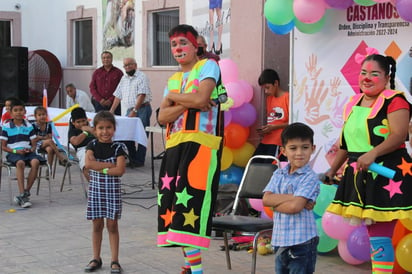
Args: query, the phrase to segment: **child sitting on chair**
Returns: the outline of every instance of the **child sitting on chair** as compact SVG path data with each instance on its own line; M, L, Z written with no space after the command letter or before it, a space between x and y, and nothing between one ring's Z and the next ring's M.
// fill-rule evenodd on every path
M76 155L79 160L79 165L86 179L90 182L89 170L85 168L85 157L86 147L90 141L95 139L94 132L94 128L89 125L88 119L85 110L80 107L72 110L71 115L69 126L69 140L70 144L74 147L76 151Z
M37 176L40 163L45 163L45 160L41 156L36 153L36 142L35 140L36 136L33 127L30 122L24 119L26 112L26 110L23 102L17 99L14 99L10 107L11 119L6 122L2 127L2 132L0 138L2 145L2 150L7 152L6 160L16 167L16 174L18 186L20 194L14 198L14 201L23 208L30 207L32 204L29 199L30 195L30 190ZM27 179L27 183L24 187L24 170L26 166L31 166Z
M41 106L35 108L34 113L35 118L35 122L32 124L36 134L37 138L35 139L37 143L37 151L43 151L47 153L47 160L51 168L53 163L54 155L58 157L60 165L66 166L68 160L65 157L59 150L57 146L52 139L52 129L51 125L47 120L47 109Z

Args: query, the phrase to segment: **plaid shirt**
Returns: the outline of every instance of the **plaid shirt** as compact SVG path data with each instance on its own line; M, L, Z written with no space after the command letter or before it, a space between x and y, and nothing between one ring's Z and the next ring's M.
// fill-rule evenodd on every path
M127 116L127 110L134 107L136 104L138 94L146 94L143 104L151 102L151 92L149 84L149 80L147 76L141 71L137 70L133 76L124 75L120 81L113 95L121 100L121 111L122 116Z
M287 214L274 211L273 218L274 224L272 236L272 245L278 247L286 247L295 245L306 242L317 235L317 231L315 219L313 212L304 208L301 212L294 214ZM265 188L263 192L271 192L277 194L292 194L295 196L303 197L309 200L315 201L320 191L320 185L318 175L312 170L308 164L294 172L293 174L289 174L290 165L288 164L285 168L277 169L272 176L271 180Z

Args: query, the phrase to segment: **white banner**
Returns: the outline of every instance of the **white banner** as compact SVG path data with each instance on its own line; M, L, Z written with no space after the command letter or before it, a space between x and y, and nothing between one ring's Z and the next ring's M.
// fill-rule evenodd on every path
M320 32L313 34L304 34L297 30L293 31L291 103L292 122L300 121L308 124L315 132L315 142L317 148L312 160L312 166L316 172L325 172L329 167L329 163L333 160L336 149L333 144L338 144L340 131L343 123L342 114L344 104L348 101L349 97L359 92L358 83L358 77L360 70L360 64L356 64L354 56L358 53L365 55L365 47L374 47L383 55L390 55L397 61L396 82L396 89L404 92L411 103L412 59L412 23L402 20L393 6L389 3L380 3L369 7L354 5L346 10L327 10L325 26Z

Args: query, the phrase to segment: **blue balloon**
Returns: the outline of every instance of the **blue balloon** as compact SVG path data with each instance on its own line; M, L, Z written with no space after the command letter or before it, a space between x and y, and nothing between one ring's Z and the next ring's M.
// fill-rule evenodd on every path
M274 33L279 35L283 35L288 33L293 29L295 25L294 20L292 20L288 23L284 25L277 25L273 24L267 20L267 24L269 29Z
M225 170L220 172L220 180L219 184L235 184L239 185L241 181L243 175L244 169L235 165L231 165L228 169Z

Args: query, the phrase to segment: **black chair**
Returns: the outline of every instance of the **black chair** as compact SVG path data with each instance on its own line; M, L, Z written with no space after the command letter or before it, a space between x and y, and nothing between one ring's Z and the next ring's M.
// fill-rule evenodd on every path
M247 235L254 235L253 246L251 273L254 274L256 269L257 240L261 234L270 232L273 227L273 221L271 220L250 216L239 216L237 210L240 199L249 199L247 198L261 199L263 195L263 190L268 183L274 171L277 169L279 161L275 156L257 155L250 158L247 164L236 195L232 211L229 215L213 217L212 229L223 233L227 267L231 270L231 264L228 240L228 234ZM267 160L273 160L276 164L267 162Z
M70 118L69 123L69 127L67 137L67 144L65 148L64 153L66 153L68 160L65 166L64 165L64 170L63 177L61 182L60 191L61 192L63 191L64 183L65 183L66 175L68 175L69 180L69 184L71 184L71 167L77 165L80 173L80 182L82 186L86 200L87 198L87 187L85 183L85 179L83 174L83 170L81 169L79 164L79 160L76 155L76 150L72 147L70 143L69 132L71 127L73 127L73 126Z

